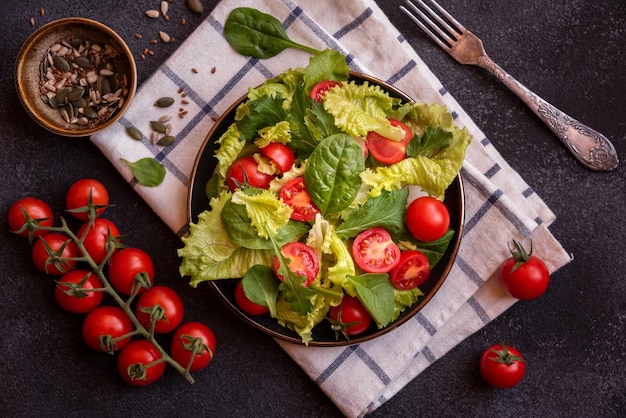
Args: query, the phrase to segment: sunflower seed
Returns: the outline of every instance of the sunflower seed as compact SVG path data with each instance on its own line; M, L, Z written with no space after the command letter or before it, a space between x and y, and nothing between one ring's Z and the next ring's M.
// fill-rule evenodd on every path
M166 1L161 1L160 8L162 15L165 16L167 15L169 8L169 3Z
M154 19L158 18L160 14L159 11L155 10L148 10L144 13L149 17Z
M169 43L171 41L171 37L165 32L161 31L159 31L159 36L161 40L165 43Z
M203 5L201 1L199 0L187 0L186 3L187 8L191 11L198 14L202 14L204 11Z

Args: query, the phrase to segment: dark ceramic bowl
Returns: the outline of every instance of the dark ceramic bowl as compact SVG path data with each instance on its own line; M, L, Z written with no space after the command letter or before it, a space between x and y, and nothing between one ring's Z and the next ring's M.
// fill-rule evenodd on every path
M129 107L137 89L137 69L132 53L124 41L115 31L100 23L89 19L72 17L57 20L44 25L31 34L22 47L17 58L14 77L18 95L26 111L39 125L56 134L68 137L86 137L106 128L119 119ZM95 63L101 62L96 71L102 77L95 84L93 89L105 93L122 87L121 102L114 98L109 101L109 108L114 110L108 115L96 116L93 112L103 108L104 104L89 106L89 85L83 86L84 94L82 98L88 103L84 106L76 105L77 101L69 102L57 95L64 89L69 90L74 88L79 82L63 87L55 82L55 86L44 87L47 69L51 64L47 58L52 47L62 40L69 45L72 40L76 47L73 51L80 49L77 43L80 40L101 46L101 58L95 59L95 53L84 52L85 57L90 59ZM84 69L72 64L66 74L78 73ZM101 72L105 66L102 61L112 63L109 67L113 74ZM71 52L64 56L66 62L73 62L74 56L69 59ZM90 79L81 75L79 78Z
M461 178L458 174L446 192L444 201L450 213L451 222L449 227L455 229L455 234L445 254L432 271L430 277L419 287L423 294L413 306L402 313L395 321L381 330L373 323L367 331L346 341L341 335L338 339L326 320L319 324L313 329L313 341L309 342L309 346L341 346L361 343L375 338L392 331L420 311L435 295L446 279L452 267L460 245L464 221L464 196ZM205 186L212 176L216 165L214 154L216 147L216 141L234 121L235 109L248 98L244 96L231 106L216 123L205 139L194 164L188 198L188 218L195 223L199 214L210 207L205 191ZM275 338L294 343L303 344L297 333L278 324L278 322L267 314L260 316L251 316L242 311L235 302L234 291L237 279L226 279L208 282L221 300L242 320L257 329ZM407 102L413 102L410 97L386 83L367 75L351 72L351 78L358 82L366 81L372 84L378 84L390 94Z

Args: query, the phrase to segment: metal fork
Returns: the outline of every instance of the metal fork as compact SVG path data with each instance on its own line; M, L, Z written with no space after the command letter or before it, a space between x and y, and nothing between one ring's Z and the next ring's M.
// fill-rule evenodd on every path
M481 40L469 31L437 3L433 0L428 0L432 7L428 6L425 1L417 0L413 2L406 0L406 6L399 7L427 34L442 48L461 64L476 65L488 71L498 79L522 100L552 131L584 166L596 171L611 171L618 165L619 160L613 144L602 134L574 119L541 98L520 83L490 59L486 53Z

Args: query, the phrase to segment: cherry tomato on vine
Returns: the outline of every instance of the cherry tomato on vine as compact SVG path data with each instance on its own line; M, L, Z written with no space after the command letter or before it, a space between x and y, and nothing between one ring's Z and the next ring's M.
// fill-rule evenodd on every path
M279 195L283 202L289 206L292 210L291 218L297 221L310 221L315 219L316 214L320 212L313 202L305 186L304 177L296 177L285 184L281 190Z
M315 100L319 102L321 101L326 92L336 86L341 86L341 83L333 80L324 80L317 83L312 89L310 93L310 97Z
M130 342L130 336L117 341L109 341L109 339L116 339L133 332L133 325L129 317L120 307L114 306L100 306L88 313L84 320L82 328L82 335L84 340L88 346L97 351L106 352L112 352L121 349Z
M226 176L227 183L231 191L234 191L241 186L246 184L250 186L263 189L267 189L271 180L275 177L272 175L263 173L258 170L258 164L253 156L247 156L239 159L234 162L229 169Z
M243 288L242 282L243 281L239 280L236 285L235 290L235 300L240 309L250 315L256 316L266 314L269 310L267 307L256 303L250 300L246 295Z
M102 289L103 285L99 278L94 274L85 270L76 269L64 274L58 281L55 290L55 298L58 304L66 311L79 314L83 314L91 311L100 305L103 298L103 291L91 291L94 289Z
M511 249L511 256L504 261L500 268L499 277L502 284L508 293L513 297L522 300L529 300L534 299L542 295L546 290L549 284L550 274L548 268L542 260L532 254L532 243L530 252L527 253L523 246L518 242L514 240L515 249Z
M486 381L491 385L498 388L510 388L518 384L522 379L525 373L526 365L525 361L519 351L513 347L502 344L494 344L485 350L482 354L479 363L479 367L481 374Z
M77 233L78 238L84 236L83 243L86 251L96 264L100 264L105 258L108 252L107 244L109 241L109 236L115 239L119 243L120 232L113 222L104 218L96 218L92 223L86 222L80 227ZM111 241L112 246L116 244Z
M114 289L126 296L130 295L135 284L136 275L140 275L151 284L154 280L154 265L152 260L148 254L142 250L137 248L130 247L122 249L114 254L110 260L110 264L108 268L109 280ZM137 294L139 294L145 291L147 287L140 287Z
M42 226L49 227L53 225L54 217L52 210L47 203L39 199L31 197L26 197L20 199L13 203L8 212L8 221L9 229L14 232L23 237L28 237L30 232L31 237L37 237L48 232L44 230L33 230L31 231L27 228L18 233L27 223L26 216L38 226Z
M79 250L76 244L65 234L54 232L50 232L37 238L32 247L31 252L32 259L37 269L47 274L59 276L75 268L77 264L76 258L79 256Z
M274 163L281 173L288 171L292 166L295 160L295 156L289 147L281 143L272 142L264 147L259 149L259 152L265 157L269 159Z
M216 344L216 340L214 334L210 328L204 324L199 322L189 322L182 325L177 329L172 338L171 349L171 357L182 366L186 368L191 360L194 352L196 353L193 357L192 363L190 367L190 371L196 371L206 367L212 360L215 352Z
M306 277L306 279L302 286L307 287L315 280L319 270L319 259L315 250L306 244L299 242L291 242L284 245L281 250L283 256L291 260L288 265L289 270L297 275ZM283 281L284 277L278 273L280 266L280 260L276 257L273 264L274 270L277 274L278 278Z
M395 268L390 271L390 280L394 287L400 290L409 290L421 285L430 275L430 268L428 258L421 252L417 250L407 250L402 252L399 262Z
M373 273L383 273L388 272L399 264L401 253L399 247L393 241L389 233L384 228L374 227L360 233L355 238L352 245L352 254L357 265L366 272Z
M366 137L367 147L371 155L378 161L386 165L394 164L402 160L406 157L406 150L407 146L413 137L413 134L411 130L407 125L400 121L395 119L388 119L392 126L402 128L406 134L401 141L396 141L387 138L373 131L369 132Z
M89 220L89 212L93 212L94 217L102 214L109 202L109 195L105 186L100 182L94 179L85 178L77 181L69 188L66 197L66 208L72 216L80 220Z
M442 201L430 196L423 196L412 201L407 208L406 217L407 227L413 236L420 241L427 242L435 241L441 238L448 231L450 223L450 217L449 212L446 206Z
M370 314L360 301L358 298L347 295L343 296L341 304L330 308L330 317L333 321L333 327L338 329L338 331L344 332L350 335L356 335L361 334L367 330L372 322L372 318Z
M162 376L166 368L166 361L155 362L163 358L161 354L151 341L144 339L139 339L131 342L120 351L117 361L118 371L124 381L134 386L145 386L155 382Z
M137 302L135 313L138 320L148 330L151 322L151 312L153 312L154 307L158 305L157 309L162 311L161 315L157 310L154 314L159 318L155 323L154 328L154 333L169 333L178 327L182 322L184 315L184 308L182 300L175 290L166 286L153 286L141 294Z

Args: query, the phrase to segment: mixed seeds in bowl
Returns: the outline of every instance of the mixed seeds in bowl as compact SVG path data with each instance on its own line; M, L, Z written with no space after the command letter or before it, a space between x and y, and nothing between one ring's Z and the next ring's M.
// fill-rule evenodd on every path
M40 87L41 99L51 107L57 109L67 124L94 127L111 118L123 105L129 92L129 71L126 62L110 44L100 44L76 37L66 36L50 46L41 63L40 74Z

